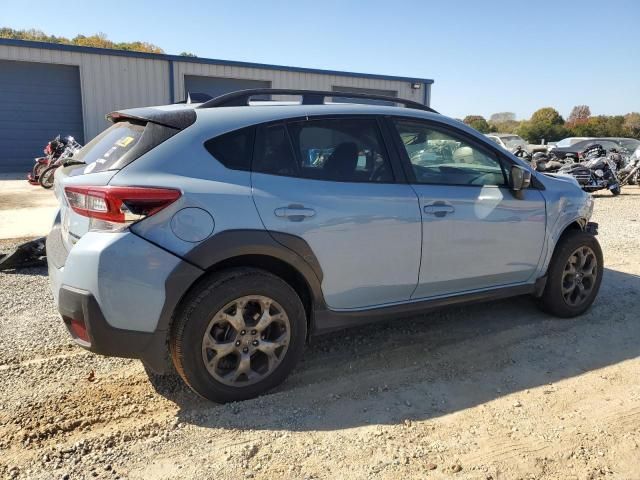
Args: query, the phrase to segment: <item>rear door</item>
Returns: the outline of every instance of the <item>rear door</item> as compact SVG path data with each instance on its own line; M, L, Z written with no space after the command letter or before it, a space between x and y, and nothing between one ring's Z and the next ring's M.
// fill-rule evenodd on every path
M352 309L408 300L416 286L419 272L421 241L421 221L417 197L410 185L396 181L401 172L385 147L377 119L373 117L361 116L349 118L315 118L263 126L258 129L252 172L252 188L257 209L266 228L271 231L287 233L304 239L317 257L323 272L322 287L325 300L331 309Z
M391 122L397 134L396 138L414 187L419 196L423 222L422 260L418 287L412 297L421 298L462 293L470 291L512 285L531 281L539 261L544 241L546 221L544 196L534 188L523 190L519 199L508 188L506 159L487 145L456 129L435 123L410 119L396 119Z

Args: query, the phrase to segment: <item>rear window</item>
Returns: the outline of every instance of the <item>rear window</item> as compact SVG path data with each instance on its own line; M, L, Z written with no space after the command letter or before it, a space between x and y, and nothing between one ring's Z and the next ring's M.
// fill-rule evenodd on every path
M99 171L110 170L124 155L135 147L141 138L145 128L145 124L123 121L113 125L93 139L78 152L72 159L87 164L83 173L89 173L93 171Z

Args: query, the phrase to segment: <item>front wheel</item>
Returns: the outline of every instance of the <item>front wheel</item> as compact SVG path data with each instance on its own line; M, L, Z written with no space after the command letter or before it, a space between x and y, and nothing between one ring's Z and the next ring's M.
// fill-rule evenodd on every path
M615 196L616 196L620 195L621 191L621 187L620 184L617 184L611 188L610 189L611 193Z
M56 169L59 167L57 166L51 166L45 169L42 173L39 178L39 182L42 187L46 189L52 188L54 183L54 176Z
M301 301L294 289L280 278L262 270L242 268L225 271L213 276L198 286L187 298L172 328L170 340L170 351L176 369L185 382L198 394L210 400L221 403L248 399L259 395L280 384L287 376L301 357L306 337L306 315Z
M582 314L591 306L599 290L603 273L603 257L601 248L596 238L592 234L581 231L570 231L559 240L549 266L547 282L543 293L540 299L540 303L543 310L554 315L567 318Z

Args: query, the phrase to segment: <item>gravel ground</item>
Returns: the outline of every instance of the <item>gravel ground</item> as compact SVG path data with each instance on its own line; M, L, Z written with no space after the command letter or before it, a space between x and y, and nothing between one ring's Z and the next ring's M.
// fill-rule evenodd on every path
M454 308L420 317L333 334L317 339L308 349L301 364L285 384L271 394L253 400L221 406L200 401L177 381L167 381L160 394L154 391L138 361L97 357L73 345L53 307L44 267L0 275L0 478L199 478L222 479L253 478L329 478L600 479L639 479L640 467L640 188L628 187L620 197L597 195L594 220L600 222L600 239L605 253L606 270L601 292L592 309L579 319L559 320L540 313L528 297L463 308ZM0 252L10 247L11 242L0 242Z

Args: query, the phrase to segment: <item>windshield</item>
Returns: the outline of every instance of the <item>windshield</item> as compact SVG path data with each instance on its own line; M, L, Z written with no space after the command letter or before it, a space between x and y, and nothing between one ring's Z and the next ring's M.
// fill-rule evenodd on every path
M624 139L619 142L623 148L627 150L629 153L634 152L639 146L640 148L640 142L639 140L631 139Z
M75 161L87 163L83 173L89 173L93 171L101 171L108 170L121 158L137 144L145 128L143 124L136 124L127 121L116 123L96 137L78 152L74 157Z
M518 146L526 147L526 142L520 137L516 135L512 135L514 136L509 136L501 137L502 140L508 149L512 149Z
M561 140L556 143L556 147L567 147L571 146L572 142L572 139L570 138L566 138Z

